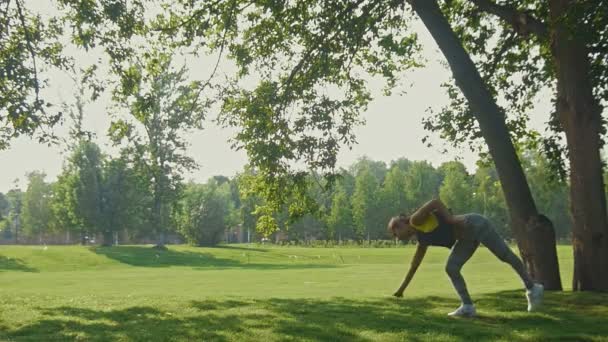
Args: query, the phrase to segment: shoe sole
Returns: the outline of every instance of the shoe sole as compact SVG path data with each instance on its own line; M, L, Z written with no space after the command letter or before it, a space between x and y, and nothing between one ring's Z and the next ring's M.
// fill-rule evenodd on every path
M474 314L465 314L467 315L461 314L456 314L452 315L448 314L449 317L462 318L474 318L478 315Z

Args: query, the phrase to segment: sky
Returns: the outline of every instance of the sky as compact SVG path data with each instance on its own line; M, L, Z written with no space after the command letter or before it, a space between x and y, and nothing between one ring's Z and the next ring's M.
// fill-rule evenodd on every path
M437 134L426 132L421 124L428 108L438 109L447 103L447 96L440 85L449 80L451 73L444 65L442 56L431 36L419 22L415 26L423 47L423 54L427 61L425 67L406 73L402 79L406 93L395 92L390 96L383 96L378 81L370 80L375 99L361 116L366 122L355 130L358 143L352 149L342 148L338 156L337 167L347 167L363 156L388 163L399 158L414 160L426 160L437 166L443 162L458 159L472 171L478 156L467 149L448 148L447 153L442 153L445 147ZM204 129L187 135L189 146L187 153L197 161L200 168L183 176L187 179L202 182L215 175L235 176L248 161L245 152L232 150L229 140L237 131L220 127L208 120ZM25 190L27 185L25 174L35 170L46 172L48 181L54 181L61 170L65 156L63 146L39 144L25 136L12 141L10 148L0 152L0 193L18 186ZM111 102L107 94L85 107L84 128L96 133L96 140L104 152L112 154L114 150L109 144L106 134L111 119L108 114ZM74 102L75 87L70 77L62 72L50 72L50 83L44 93L53 103ZM530 115L532 127L542 131L550 112L550 100L542 97ZM97 62L98 54L72 49L67 50L79 64L86 65ZM212 57L186 63L193 70L211 70L215 61ZM58 136L66 137L68 124L54 128ZM422 138L429 134L434 147L427 147ZM229 72L230 67L225 67L223 72ZM43 6L40 11L48 10ZM213 118L214 113L208 113Z

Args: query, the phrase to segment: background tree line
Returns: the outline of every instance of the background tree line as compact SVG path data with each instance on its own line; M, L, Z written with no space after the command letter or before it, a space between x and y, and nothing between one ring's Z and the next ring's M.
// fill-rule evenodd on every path
M150 243L156 241L161 219L155 214L154 170L145 168L124 155L113 157L104 154L94 142L84 138L73 146L56 181L47 183L44 172L34 171L28 174L28 184L25 190L15 188L0 196L0 228L4 243L91 243L87 239L97 238L96 243L111 245L115 243ZM288 207L298 203L287 203L285 207L272 213L281 230L272 234L271 239L307 241L313 240L356 241L390 239L386 231L386 222L392 216L402 212L410 212L429 199L440 196L455 213L477 212L489 217L504 237L512 238L507 210L495 169L480 161L474 173L468 172L464 165L457 161L446 162L436 168L427 161L412 161L404 158L388 163L363 158L346 169L342 169L333 186L327 189L322 178L314 175L308 176L310 194L318 208L315 214L305 214L295 220L288 215ZM160 228L175 242L187 242L194 245L215 245L223 241L232 242L260 241L263 236L255 227L259 225L256 209L263 207L263 198L241 190L255 175L255 171L245 170L233 178L215 176L203 184L192 182L178 182L163 197L171 199L166 202L166 215ZM533 193L541 208L554 222L558 239L569 238L571 223L568 208L567 184L553 179L545 158L532 150L522 154L523 165L529 177Z

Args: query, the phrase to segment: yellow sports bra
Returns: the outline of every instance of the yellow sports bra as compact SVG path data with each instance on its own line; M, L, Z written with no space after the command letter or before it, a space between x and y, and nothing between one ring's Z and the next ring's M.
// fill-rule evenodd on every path
M414 227L416 229L422 232L427 233L432 231L436 229L439 225L438 219L437 218L434 213L429 213L429 214L427 218L423 223L419 225L415 225L414 223L410 221L410 225Z

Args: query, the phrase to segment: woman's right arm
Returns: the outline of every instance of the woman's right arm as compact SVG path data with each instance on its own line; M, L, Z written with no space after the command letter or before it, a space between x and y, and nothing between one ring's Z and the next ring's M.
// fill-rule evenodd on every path
M441 216L447 223L452 224L456 222L454 215L449 211L443 202L439 199L433 199L426 203L412 214L409 221L415 225L420 225L424 223L424 222L431 213L434 212Z
M400 287L396 291L392 296L398 297L402 297L404 291L409 284L417 270L423 259L427 250L427 246L422 244L418 243L416 251L413 258L409 269Z

